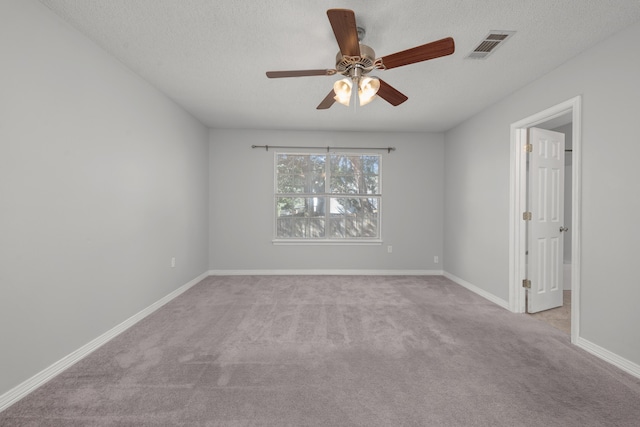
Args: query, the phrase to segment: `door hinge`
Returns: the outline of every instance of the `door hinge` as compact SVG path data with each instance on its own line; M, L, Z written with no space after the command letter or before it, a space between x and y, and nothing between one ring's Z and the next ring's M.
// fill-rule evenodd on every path
M525 212L523 212L523 220L528 221L532 219L532 213L529 211Z
M529 153L533 152L533 145L531 144L525 144L524 147L525 152L529 152Z
M523 279L522 284L523 287L529 289L531 288L531 281L528 279Z

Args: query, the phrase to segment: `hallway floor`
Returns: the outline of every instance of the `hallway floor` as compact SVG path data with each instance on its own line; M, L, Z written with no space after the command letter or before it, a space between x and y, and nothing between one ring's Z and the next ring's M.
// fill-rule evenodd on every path
M571 334L571 291L564 290L563 293L563 306L533 314L528 314L532 317L541 320L562 331L568 334Z

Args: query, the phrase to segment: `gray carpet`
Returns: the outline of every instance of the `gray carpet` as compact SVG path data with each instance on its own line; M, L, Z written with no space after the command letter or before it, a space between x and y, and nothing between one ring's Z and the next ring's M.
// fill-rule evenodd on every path
M543 322L502 309L442 277L296 276L240 276L208 278L0 414L0 426L479 426L640 426L640 381L571 345L568 336Z

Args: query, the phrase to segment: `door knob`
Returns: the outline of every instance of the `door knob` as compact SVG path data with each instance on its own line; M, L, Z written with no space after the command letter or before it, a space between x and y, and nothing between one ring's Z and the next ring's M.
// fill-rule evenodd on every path
M559 230L561 231L559 232L564 232L568 231L568 228L563 226L561 226Z

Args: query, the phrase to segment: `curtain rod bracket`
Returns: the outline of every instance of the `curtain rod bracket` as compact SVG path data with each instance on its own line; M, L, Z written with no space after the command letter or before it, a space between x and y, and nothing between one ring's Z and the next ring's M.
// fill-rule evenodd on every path
M268 151L269 150L269 146L267 145L262 146L256 145L251 145L252 150L253 149L258 148L265 148L265 151Z

